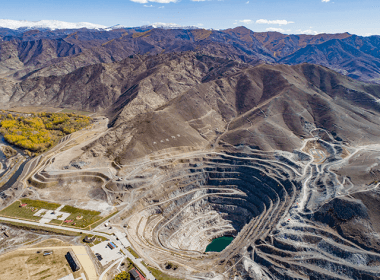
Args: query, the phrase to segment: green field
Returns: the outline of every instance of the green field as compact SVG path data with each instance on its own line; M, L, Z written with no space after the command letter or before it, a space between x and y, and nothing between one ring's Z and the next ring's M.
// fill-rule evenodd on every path
M43 201L26 199L22 199L15 202L6 208L0 211L0 215L8 217L38 221L42 218L33 216L38 210L42 209L51 210L55 210L62 205ZM104 219L104 217L100 216L101 212L76 208L71 206L66 205L60 210L63 212L70 213L70 216L65 220L74 220L70 223L65 223L59 220L51 220L49 224L67 226L79 228L85 228L92 224ZM27 204L27 206L20 208L21 204Z
M49 210L53 210L57 209L61 205L57 203L52 203L44 201L37 200L33 200L25 198L26 199L21 199L21 202L24 203L29 204L27 205L33 207L37 208L41 208Z
M136 258L140 258L138 254L130 247L128 247L127 250Z
M102 218L93 224L90 225L88 229L89 230L93 229L100 225L102 223L109 219L113 216L117 214L119 212L117 211L107 216Z
M100 215L101 213L97 211L94 211L81 209L66 205L60 211L72 214L65 220L73 220L74 222L67 225L71 226L74 226L80 228L84 228L96 222L102 218Z
M150 267L147 268L151 271L153 276L158 280L183 280L178 278L172 277L164 273L157 269Z
M18 218L37 221L41 219L38 217L33 216L36 212L42 208L45 209L49 210L53 210L57 209L60 205L60 204L46 202L42 201L26 199L22 199L20 200L15 202L6 208L1 211L0 210L0 215L3 216ZM27 206L25 207L20 207L21 204L27 204Z

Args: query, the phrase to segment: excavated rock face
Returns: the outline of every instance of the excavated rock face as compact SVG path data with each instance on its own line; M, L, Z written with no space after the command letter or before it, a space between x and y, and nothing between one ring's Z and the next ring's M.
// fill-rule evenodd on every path
M318 158L304 152L260 152L243 147L223 152L181 154L169 160L163 154L138 167L138 176L128 176L134 173L130 167L121 166L120 174L131 189L140 190L139 202L132 205L128 213L128 235L136 248L164 267L163 259L177 264L181 275L191 274L206 279L222 274L228 279L237 274L247 279L376 279L380 276L378 246L380 237L370 222L370 214L363 201L342 197L337 193L345 191L339 177L334 177L334 173L328 170L332 166L346 166L344 158L332 158L320 164L314 161ZM213 238L227 235L235 237L232 243L220 253L204 253L207 246ZM355 186L354 192L372 189L375 184ZM333 181L322 189L318 181ZM325 194L316 197L316 190ZM311 178L313 171L319 174ZM117 191L124 192L120 186ZM325 141L323 146L330 146ZM346 177L345 181L352 181Z
M356 82L323 67L306 64L293 66L277 65L262 65L254 67L234 61L189 52L184 54L168 54L153 56L136 56L117 63L88 66L62 76L25 78L21 83L12 81L0 87L8 93L3 100L24 104L65 106L104 110L110 117L109 130L99 130L95 141L86 141L56 156L63 161L66 154L72 157L71 163L86 162L79 170L61 170L49 159L27 180L37 188L45 188L46 196L52 190L63 192L70 189L64 182L80 180L90 200L110 206L117 205L121 211L111 222L124 226L134 247L148 262L165 268L168 261L178 266L177 277L205 279L233 279L236 274L243 279L376 279L380 277L378 244L379 236L378 216L371 206L380 200L377 194L379 172L380 106L380 86ZM236 239L221 253L204 253L211 239L231 234ZM198 39L208 34L196 34Z

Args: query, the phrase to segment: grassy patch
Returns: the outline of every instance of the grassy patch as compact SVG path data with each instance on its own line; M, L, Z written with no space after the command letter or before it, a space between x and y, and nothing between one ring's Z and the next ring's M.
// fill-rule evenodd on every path
M93 245L96 245L100 243L109 240L107 238L100 236L96 236L96 239L93 243Z
M7 113L4 111L0 111L0 132L8 142L32 152L40 153L45 151L57 143L64 136L79 130L89 125L91 120L89 117L81 115L61 113L39 113L23 114Z
M100 215L101 213L97 211L94 211L76 208L71 206L64 206L60 211L72 214L65 220L73 220L73 223L72 223L68 225L78 227L80 228L84 228L102 219Z
M27 204L32 207L39 208L41 208L49 210L54 210L61 206L61 205L57 203L53 203L37 200L33 200L25 198L26 199L21 199L21 202Z
M22 229L28 230L32 230L38 232L45 232L63 235L72 236L76 236L80 235L80 233L63 230L62 230L51 228L40 226L25 224L16 222L4 221L0 219L0 223L9 225Z
M183 279L176 278L168 275L164 273L157 269L150 267L147 268L152 272L152 275L158 280L181 280Z
M130 247L128 247L127 250L136 258L140 258L138 254Z
M57 204L40 201L35 201L27 199L22 199L21 201L17 201L1 211L0 210L0 215L3 216L18 218L30 220L37 221L41 219L41 217L32 216L40 209L43 208L43 209L52 210L56 209L61 205ZM22 205L20 204L27 204L27 206L23 207L19 207Z
M95 235L95 237L95 241L91 243L88 243L84 241L85 237L88 236L90 238L92 238L94 235L91 235L84 234L80 235L80 242L91 247L100 243L108 240L107 238L100 236Z
M51 224L56 225L60 225L64 222L63 221L59 220L52 220L48 223Z
M104 222L108 219L109 219L118 213L118 211L115 212L105 217L94 223L90 225L88 229L90 230L95 228Z
M51 220L49 224L66 226L78 228L83 229L87 228L90 229L95 227L101 223L108 219L117 213L117 211L106 217L100 216L101 212L77 208L70 206L65 205L60 211L71 214L65 219L73 221L69 223L55 219ZM45 209L48 211L56 210L61 204L46 202L37 200L23 199L19 200L21 201L17 201L1 211L0 212L0 216L10 217L35 221L39 221L41 217L32 216L40 209ZM26 204L28 206L20 207L21 204ZM41 216L43 216L43 212Z

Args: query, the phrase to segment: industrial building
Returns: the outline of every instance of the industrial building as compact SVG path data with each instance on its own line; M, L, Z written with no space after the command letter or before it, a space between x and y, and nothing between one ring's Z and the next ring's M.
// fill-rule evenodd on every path
M75 259L69 251L65 256L73 272L77 271L81 268L80 267L76 261Z

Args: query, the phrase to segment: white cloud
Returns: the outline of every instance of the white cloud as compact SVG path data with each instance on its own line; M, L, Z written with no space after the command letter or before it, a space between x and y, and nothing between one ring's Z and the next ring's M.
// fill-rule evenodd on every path
M331 1L329 0L322 0L322 2L326 2L326 3Z
M153 5L152 5L144 5L144 7L149 7L147 8L154 7Z
M266 28L266 31L280 32L281 33L289 32L291 31L290 29L286 30L282 29L283 28L279 28L269 27L271 28Z
M150 2L161 3L165 4L170 3L175 3L179 0L130 0L130 1L142 4L146 4Z
M247 1L246 4L249 4L249 1Z
M246 24L248 24L252 23L252 20L248 19L243 19L245 20L238 20L233 24L237 24L238 22Z
M299 34L314 35L320 34L321 33L310 29L306 30L302 30L300 29L296 31L300 33Z
M281 25L285 25L289 24L294 23L293 21L281 20L272 20L260 19L255 22L258 24L277 24L281 26Z
M163 9L164 7L165 6L160 6L159 9Z

